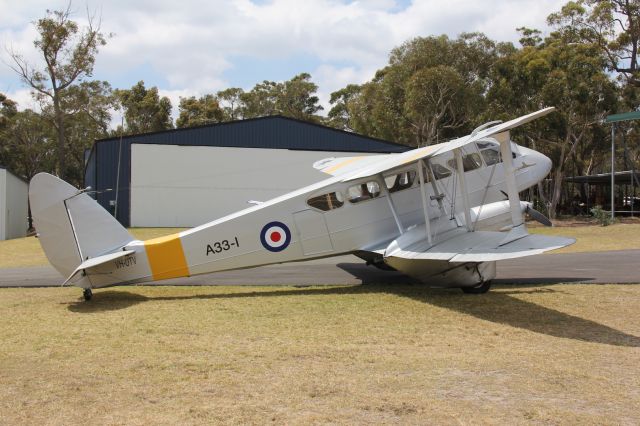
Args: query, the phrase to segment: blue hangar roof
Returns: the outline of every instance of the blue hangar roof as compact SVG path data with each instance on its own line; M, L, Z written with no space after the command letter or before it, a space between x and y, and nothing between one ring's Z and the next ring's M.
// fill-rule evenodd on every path
M131 144L152 144L278 149L322 151L383 153L397 153L407 151L409 147L386 141L282 116L270 116L258 118L134 135L123 136L121 145L119 137L97 140L88 154L85 169L85 186L90 186L99 192L110 188L114 191L103 193L98 192L96 196L99 203L110 212L115 211L110 201L115 198L115 193L118 170L118 159L120 155L120 178L118 189L117 219L125 226L129 226L130 214Z

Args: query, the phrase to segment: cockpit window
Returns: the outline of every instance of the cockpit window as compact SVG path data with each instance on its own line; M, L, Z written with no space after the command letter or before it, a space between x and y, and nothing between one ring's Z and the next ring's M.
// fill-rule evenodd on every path
M498 144L491 142L475 142L487 166L490 166L501 162L501 158L499 146Z
M416 175L415 171L412 170L385 177L385 183L390 193L400 191L412 187L415 180Z
M450 170L443 166L437 163L432 163L431 165L433 173L437 181L438 180L443 179L448 177L452 174L451 170Z
M477 153L472 153L463 156L462 159L464 172L466 172L477 169L482 167L482 161L480 157ZM449 160L447 164L453 169L456 170L457 168L457 164L455 158Z
M331 193L325 194L314 197L307 200L307 204L312 207L316 208L323 211L327 211L331 210L336 209L344 205L344 200L342 196L339 192L333 192Z
M488 148L492 148L499 149L499 145L497 143L493 142L486 142L478 141L477 143L476 141L477 148L480 150Z
M369 181L367 182L352 186L348 188L347 193L348 198L351 203L356 203L364 201L378 197L380 194L380 188L378 182L374 181Z

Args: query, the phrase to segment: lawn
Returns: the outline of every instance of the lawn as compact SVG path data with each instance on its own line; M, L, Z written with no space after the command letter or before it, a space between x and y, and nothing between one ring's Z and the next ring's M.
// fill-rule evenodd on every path
M576 243L570 246L551 252L552 253L564 253L587 252L619 250L634 249L640 249L640 224L635 223L631 224L620 223L604 227L600 225L543 227L533 227L529 229L531 233L550 235L556 235L570 237L576 239Z
M457 290L432 290L417 286L372 286L305 288L267 287L126 287L97 290L91 303L79 302L77 288L0 289L0 312L4 313L0 336L0 424L170 424L251 423L300 424L319 423L350 424L388 423L489 424L632 424L640 421L640 286L567 284L543 286L500 286L484 296L463 295Z
M3 241L0 241L0 268L43 266L49 264L37 238L33 237L27 237ZM132 228L128 230L135 237L139 239L144 240L174 233L182 230L185 228Z
M619 250L630 249L640 249L640 224L627 224L621 223L605 227L594 225L572 226L561 226L549 228L531 227L529 232L550 235L559 235L576 238L577 244L552 252L560 253ZM23 238L5 241L0 241L0 268L43 266L49 264L37 239L33 237ZM144 240L181 231L185 228L133 228L129 230L136 238Z

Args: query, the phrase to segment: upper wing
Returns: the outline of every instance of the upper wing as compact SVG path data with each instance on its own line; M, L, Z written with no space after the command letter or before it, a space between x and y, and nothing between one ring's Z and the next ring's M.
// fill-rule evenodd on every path
M353 173L344 174L344 181L349 181L379 174L387 170L402 166L413 162L420 159L428 158L451 151L484 138L504 132L551 113L556 108L550 107L538 111L509 121L483 130L475 134L469 135L447 142L416 149L399 154L388 155L378 161L367 165L363 163L358 168L354 163Z
M386 159L390 156L396 156L399 154L383 154L381 155L345 157L333 157L320 160L315 162L312 166L317 170L335 176L347 174L354 172L365 167L369 167Z

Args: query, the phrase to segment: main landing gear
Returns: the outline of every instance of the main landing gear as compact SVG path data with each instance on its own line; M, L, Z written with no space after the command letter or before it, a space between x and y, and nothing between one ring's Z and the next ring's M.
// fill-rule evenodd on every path
M481 283L475 286L471 287L462 287L461 289L464 293L469 294L483 294L488 292L491 287L492 282L489 280Z
M87 288L83 289L83 296L85 301L90 301L92 297L92 291L90 288Z

